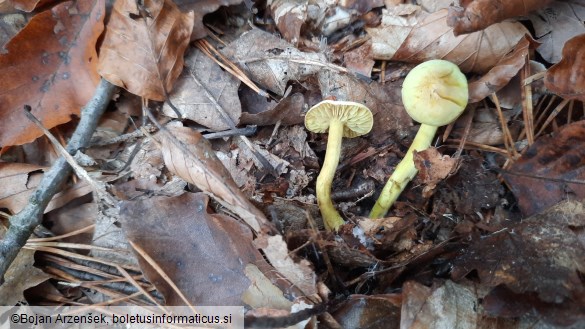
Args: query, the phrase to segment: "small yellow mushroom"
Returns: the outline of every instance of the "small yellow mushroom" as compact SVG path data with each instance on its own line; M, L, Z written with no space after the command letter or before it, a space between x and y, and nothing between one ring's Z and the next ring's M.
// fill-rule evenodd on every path
M466 77L459 69L457 65L445 60L430 60L419 65L410 71L403 83L402 90L402 99L405 109L412 118L422 124L405 156L395 169L382 191L379 198L370 213L370 218L383 218L409 182L418 173L413 160L413 151L422 151L429 148L439 126L451 123L457 119L466 107L468 100L468 87Z
M331 199L331 188L336 169L338 165L341 151L341 143L343 137L351 138L363 135L369 133L373 125L373 116L370 110L362 104L353 102L325 100L312 107L307 113L305 117L305 125L308 130L317 133L329 132L325 157L324 162L316 182L316 191L318 204L327 230L332 230L337 231L339 227L345 223L343 219L334 206Z

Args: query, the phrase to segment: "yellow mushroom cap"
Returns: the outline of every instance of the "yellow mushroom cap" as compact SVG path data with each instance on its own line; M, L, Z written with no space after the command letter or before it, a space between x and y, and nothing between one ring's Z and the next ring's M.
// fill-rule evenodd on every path
M466 106L468 101L468 89L467 80L464 74L459 70L458 66L448 61L442 60L431 60L420 64L410 71L403 83L402 92L402 100L405 108L409 115L417 122L434 126L442 126L451 123L462 113Z
M305 127L310 131L318 133L323 133L327 131L332 120L337 119L341 121L344 125L343 133L343 137L352 138L366 134L371 131L373 124L373 116L370 110L364 105L359 103L346 101L339 101L325 100L315 105L306 113L305 120Z

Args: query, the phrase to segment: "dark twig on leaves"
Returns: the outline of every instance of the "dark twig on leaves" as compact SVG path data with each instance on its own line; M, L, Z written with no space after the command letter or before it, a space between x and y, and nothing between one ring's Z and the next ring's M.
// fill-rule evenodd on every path
M10 221L10 227L0 245L0 283L4 283L4 275L22 247L32 233L35 227L41 223L43 212L52 198L59 190L70 174L72 170L70 166L64 158L60 157L44 175L36 190L31 196L28 203L22 211L12 217ZM115 91L115 86L102 79L95 92L94 96L82 110L80 121L67 146L66 150L71 154L82 148L87 146L101 116L104 112Z

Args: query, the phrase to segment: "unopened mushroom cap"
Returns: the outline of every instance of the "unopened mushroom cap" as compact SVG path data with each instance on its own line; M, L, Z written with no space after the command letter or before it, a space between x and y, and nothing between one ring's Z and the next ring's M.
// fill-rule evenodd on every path
M315 105L306 113L305 120L305 127L310 131L318 133L322 133L327 132L331 121L335 119L339 120L344 124L343 137L352 138L366 134L371 131L373 124L373 116L370 110L362 104L354 102L325 100Z
M464 74L459 70L458 66L448 61L442 60L431 60L420 64L410 71L403 83L402 92L402 100L405 108L409 115L417 122L434 126L442 126L451 123L462 113L466 106L468 101L468 89L467 80Z

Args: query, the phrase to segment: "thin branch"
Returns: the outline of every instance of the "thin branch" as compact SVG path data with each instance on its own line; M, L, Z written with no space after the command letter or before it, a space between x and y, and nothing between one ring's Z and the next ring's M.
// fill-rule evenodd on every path
M4 283L4 275L20 250L24 245L36 226L41 223L43 213L51 199L60 189L69 176L72 170L65 158L60 157L44 175L36 190L31 196L28 203L22 211L11 217L9 229L0 243L0 284ZM79 123L66 148L68 154L74 154L80 149L89 145L91 137L97 126L99 119L104 112L114 93L116 87L102 78L95 92L94 96L82 110Z

